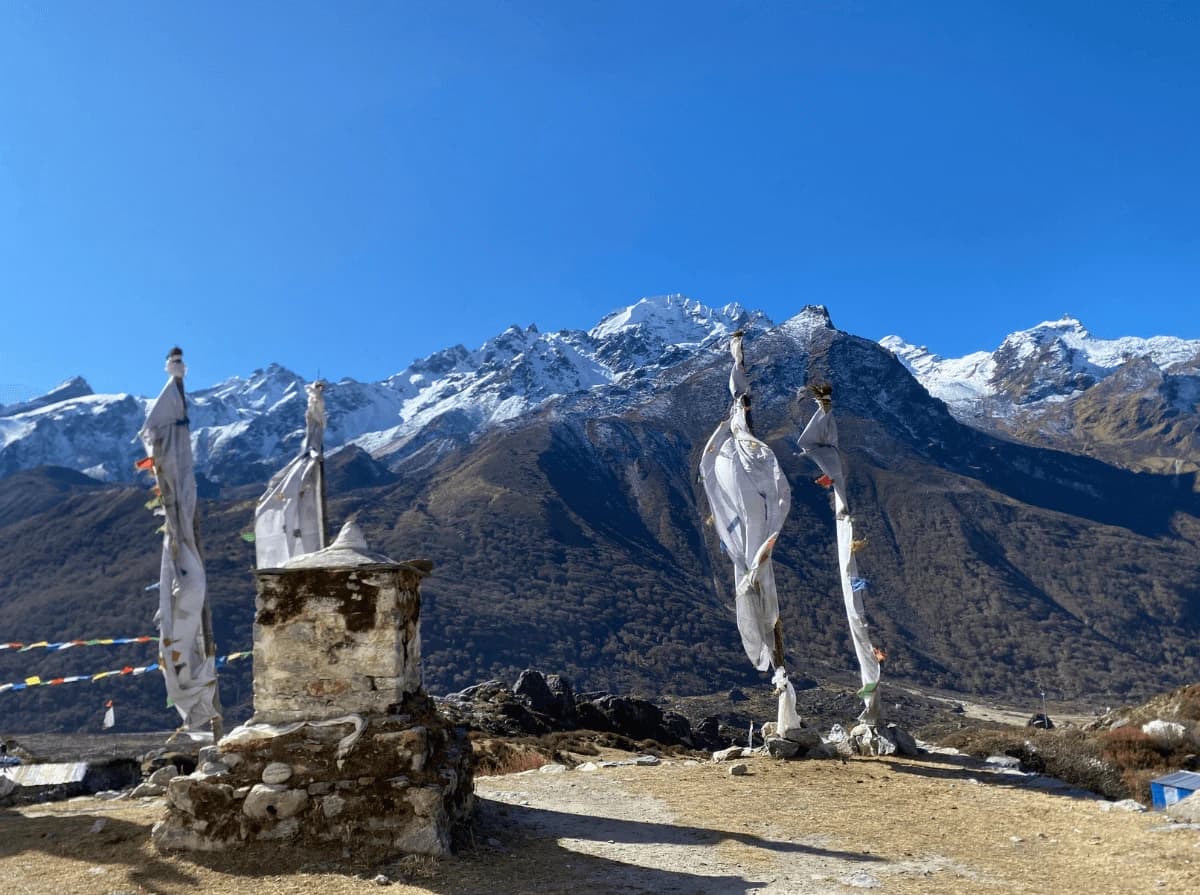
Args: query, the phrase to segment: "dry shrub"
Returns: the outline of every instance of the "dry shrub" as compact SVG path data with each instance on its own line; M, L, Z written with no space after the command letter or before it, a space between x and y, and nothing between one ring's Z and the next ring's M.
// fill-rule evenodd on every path
M1009 728L997 730L966 729L955 733L944 739L943 743L980 759L999 754L1018 758L1024 771L1044 774L1112 799L1130 798L1131 790L1122 776L1122 769L1106 758L1096 737L1077 729L1048 730Z
M482 738L472 740L475 763L475 776L493 776L517 773L538 768L548 764L550 760L541 747L519 742Z
M547 734L541 738L541 742L555 753L570 753L580 755L595 756L601 754L594 741L594 735L589 732L565 731Z
M392 862L382 869L388 876L394 879L401 878L407 880L432 879L438 875L440 864L438 858L428 855L409 854Z
M1122 769L1122 777L1132 796L1140 801L1150 802L1150 783L1154 778L1193 763L1197 742L1194 728L1181 735L1156 736L1147 734L1135 727L1122 727L1100 734L1105 758Z
M1123 727L1101 733L1099 736L1103 757L1123 769L1137 770L1160 766L1165 756L1164 749L1158 740L1135 727Z
M1150 784L1152 780L1162 775L1166 769L1134 769L1130 768L1122 771L1122 780L1132 797L1145 804L1149 805L1152 800Z

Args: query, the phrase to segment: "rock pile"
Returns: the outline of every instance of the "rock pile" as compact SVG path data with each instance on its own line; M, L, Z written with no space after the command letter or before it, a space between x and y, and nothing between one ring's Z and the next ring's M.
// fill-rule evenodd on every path
M676 712L664 711L650 701L636 697L597 692L576 694L570 681L564 676L526 669L511 687L501 680L490 680L448 695L440 700L441 711L457 723L493 736L539 736L558 731L586 730L619 735L635 741L653 740L664 745L678 745L700 750L709 750L728 745L729 736L721 731L718 717L706 718L694 727L688 718Z

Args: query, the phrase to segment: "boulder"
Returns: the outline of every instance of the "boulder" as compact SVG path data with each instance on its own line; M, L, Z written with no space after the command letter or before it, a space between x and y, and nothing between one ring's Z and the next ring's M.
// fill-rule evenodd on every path
M173 765L167 765L156 770L147 778L147 782L156 786L164 787L175 777L179 775L178 769Z
M293 789L277 784L259 784L252 787L243 804L243 812L248 816L257 820L283 820L298 814L308 803L308 795L305 790Z
M1165 810L1166 815L1173 821L1180 823L1200 824L1200 793L1193 794L1169 806Z
M172 766L178 774L190 774L196 769L198 762L198 751L194 753L156 749L142 757L142 773L144 777L150 778L159 770Z
M1142 725L1142 732L1164 743L1174 743L1182 741L1186 737L1187 729L1183 724L1161 719L1155 719Z
M1103 801L1099 802L1099 807L1104 811L1120 811L1136 813L1146 812L1146 806L1134 799L1125 799L1113 802Z
M605 694L600 696L577 698L576 707L581 727L592 727L594 723L604 725L593 729L610 731L637 740L651 739L667 744L678 744L681 739L665 726L663 711L647 700L634 697Z
M668 711L663 714L663 726L678 742L686 744L693 743L691 725L688 717L676 712Z
M289 764L281 762L271 762L266 765L261 775L261 781L266 784L280 784L284 783L291 777L293 772L292 768Z
M1053 729L1055 725L1048 715L1041 713L1037 713L1031 717L1027 723L1027 727L1043 729Z
M1018 757L1005 754L1002 755L994 755L988 756L985 760L986 764L1008 770L1021 770L1021 762Z
M525 669L519 676L512 689L512 694L524 700L528 707L534 711L543 714L553 716L557 715L560 710L543 674L533 669Z
M461 691L447 695L447 701L474 703L492 701L498 698L505 698L510 692L508 687L503 681L496 679L491 679L468 687Z
M565 725L573 727L576 723L575 708L575 696L572 684L568 679L558 674L550 674L545 678L548 689L553 699L552 704L552 715L557 718Z
M885 730L880 730L865 723L859 723L849 733L849 743L855 753L862 755L874 755L878 756L895 754L897 747Z
M774 736L766 738L766 748L771 757L779 759L788 759L796 757L801 750L801 745L796 741L782 737Z
M887 728L880 729L876 728L874 731L875 736L871 745L873 750L873 754L880 756L884 756L896 754L899 750L897 745L892 736L891 730Z
M782 738L795 743L802 749L809 749L818 746L822 743L822 739L818 731L814 728L806 726L802 726L797 728L790 728L782 732Z
M744 751L742 747L736 746L732 746L727 748L714 752L712 758L714 762L721 762L741 758Z
M731 744L720 732L720 720L718 716L708 716L703 719L692 729L692 740L695 748L710 751L718 750Z
M898 754L909 757L915 757L921 755L921 750L915 738L905 730L893 723L888 723L886 727L889 737L896 746L896 750Z
M839 743L823 742L819 745L809 749L804 757L810 760L823 760L840 759L844 760L851 755L847 740Z
M526 669L519 676L512 689L512 695L518 698L533 712L550 720L553 726L559 729L575 727L576 718L574 690L569 680L557 674L545 675L536 669Z

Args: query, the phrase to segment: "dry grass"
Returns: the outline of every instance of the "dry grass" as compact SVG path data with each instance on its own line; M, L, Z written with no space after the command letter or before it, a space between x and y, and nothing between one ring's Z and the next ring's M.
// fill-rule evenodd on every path
M476 774L482 777L517 773L538 768L552 762L572 767L584 760L600 755L602 750L614 750L662 756L687 756L700 754L679 746L667 746L652 740L636 741L618 734L584 730L554 732L539 737L499 738L476 732L470 735L475 761Z
M475 761L475 774L480 777L493 776L517 773L542 767L550 762L550 758L539 747L492 738L473 739L472 745Z

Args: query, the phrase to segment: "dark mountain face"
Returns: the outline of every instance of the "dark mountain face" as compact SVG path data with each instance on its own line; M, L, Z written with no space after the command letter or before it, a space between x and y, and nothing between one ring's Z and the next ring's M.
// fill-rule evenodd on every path
M885 349L831 328L823 311L813 309L747 341L756 432L772 445L793 487L792 509L775 554L789 664L800 674L848 679L856 672L839 590L829 493L813 482L820 472L793 444L816 405L799 391L809 381L831 382L857 530L869 541L859 556L874 640L888 651L883 680L1032 700L1039 689L1075 698L1135 695L1194 680L1200 672L1200 509L1193 475L1138 474L1091 459L1003 440L957 423ZM429 438L422 462L405 461L396 475L364 454L347 454L330 477L330 519L335 526L354 512L373 547L398 559L431 558L435 571L422 587L426 686L436 694L534 665L568 674L581 690L607 688L654 694L707 692L760 681L742 652L733 616L731 570L717 545L695 476L701 449L728 407L728 357L715 349L681 362L652 389L629 385L626 399L589 406L586 394L556 403L470 442ZM0 629L15 640L152 633L155 600L141 589L156 577L159 543L141 492L75 483L62 491L62 474L44 470L20 480L20 498L6 500L15 477L0 481ZM250 526L253 501L205 501L202 527L221 651L249 648L253 608L252 551L237 535ZM127 704L130 724L171 725L159 680L122 678L103 688L84 683L3 694L8 727L76 729L91 723L101 690ZM0 681L146 663L105 651L79 649L43 657L0 655ZM248 713L249 664L231 665L222 683L233 719Z

